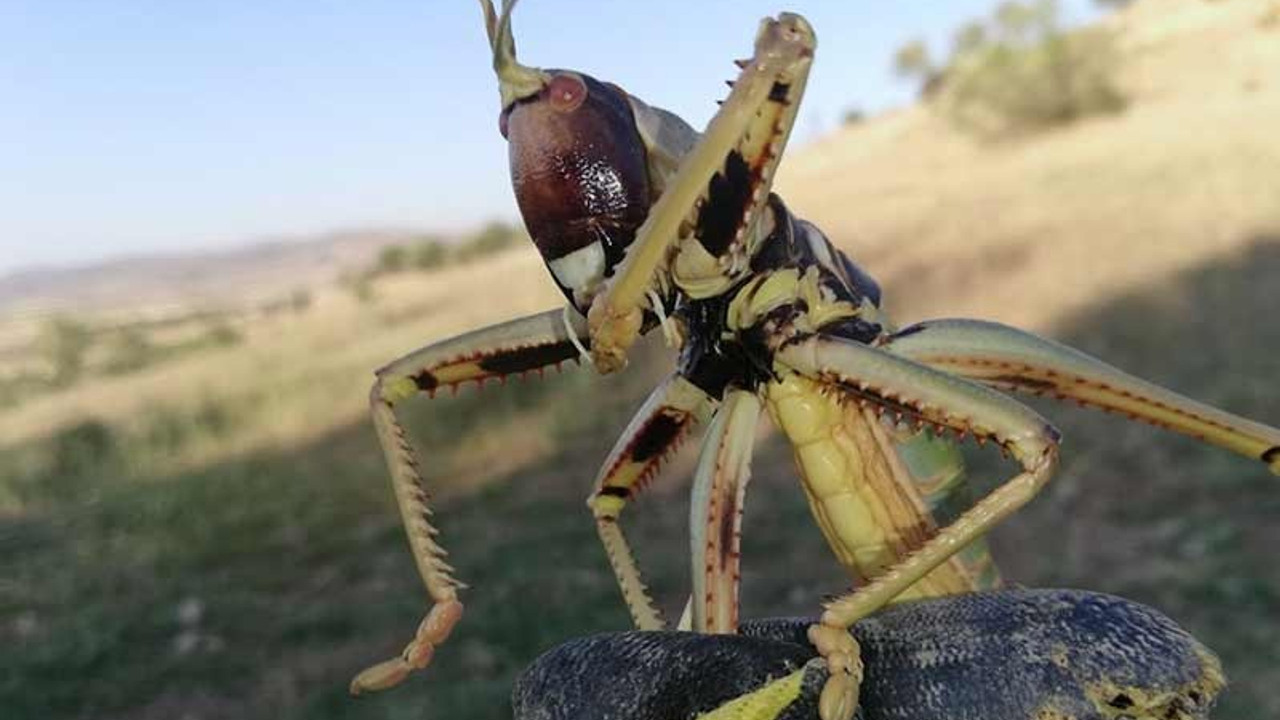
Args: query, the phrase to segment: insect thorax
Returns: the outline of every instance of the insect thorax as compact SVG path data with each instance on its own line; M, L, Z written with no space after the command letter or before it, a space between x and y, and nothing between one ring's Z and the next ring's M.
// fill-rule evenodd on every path
M772 231L759 243L742 269L729 277L726 290L709 297L693 298L683 292L674 316L683 324L685 340L679 363L681 372L705 392L718 399L729 386L753 389L775 377L773 356L777 348L820 332L868 344L886 332L879 313L880 291L877 283L832 245L815 225L794 217L779 198L773 194L765 211L772 214Z

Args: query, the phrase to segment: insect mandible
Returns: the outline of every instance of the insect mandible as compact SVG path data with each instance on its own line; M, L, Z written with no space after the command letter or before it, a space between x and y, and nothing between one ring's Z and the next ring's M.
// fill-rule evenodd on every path
M389 687L426 664L462 615L457 582L435 537L424 479L393 408L408 397L471 381L523 373L586 356L602 374L624 369L628 351L641 334L659 328L680 351L675 369L649 397L606 459L589 504L627 605L640 630L663 627L617 521L623 507L694 424L709 422L695 474L691 518L693 590L690 606L693 630L732 633L737 625L740 519L756 424L766 409L792 446L814 517L839 561L864 585L829 603L808 635L832 671L819 701L822 720L848 720L856 705L862 665L848 626L896 599L944 595L989 587L999 581L978 543L984 534L1035 496L1050 478L1058 461L1058 432L1037 413L1000 392L1010 390L1067 399L1156 424L1259 460L1280 475L1280 431L1202 404L1122 372L1071 348L1004 325L976 320L936 320L897 329L880 309L880 289L870 277L769 190L794 121L817 44L813 30L801 16L787 13L762 21L753 51L719 110L700 135L676 116L582 73L526 67L516 62L509 0L496 12L490 0L481 0L500 89L502 134L508 139L513 188L525 225L569 306L478 330L410 353L379 370L371 394L372 413L412 551L433 605L402 655L362 672L352 683L353 692ZM1023 468L943 528L931 510L952 492L961 467L950 444L932 439L931 431L949 431L996 443Z

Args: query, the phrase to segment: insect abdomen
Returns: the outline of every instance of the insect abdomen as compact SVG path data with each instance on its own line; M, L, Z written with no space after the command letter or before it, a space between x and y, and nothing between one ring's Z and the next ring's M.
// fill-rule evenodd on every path
M936 534L937 529L915 484L905 479L907 471L893 450L890 439L869 412L839 399L814 381L791 373L767 386L766 400L774 421L791 440L813 514L838 560L855 577L865 581L880 576ZM899 598L959 594L971 590L975 584L962 563L952 559L932 572Z

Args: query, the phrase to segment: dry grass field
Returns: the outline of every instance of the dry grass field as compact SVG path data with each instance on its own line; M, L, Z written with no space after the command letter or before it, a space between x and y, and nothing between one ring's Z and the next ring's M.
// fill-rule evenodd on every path
M367 303L335 285L316 288L305 310L249 322L238 345L187 355L138 373L94 378L0 411L0 715L8 718L502 718L512 675L542 650L573 635L627 627L627 618L583 503L598 463L669 358L659 342L646 344L629 373L604 379L579 371L410 404L410 424L439 497L443 536L468 590L468 616L430 670L395 692L354 702L345 695L351 673L398 650L420 617L422 598L364 406L372 369L423 343L561 302L532 248L520 248L470 264L382 278ZM1126 83L1134 99L1126 113L1015 141L983 144L956 132L927 108L915 107L849 127L791 154L776 189L884 284L889 308L901 322L936 316L983 316L1046 333L1192 396L1272 424L1280 422L1280 34L1262 0L1146 0L1112 19L1124 42ZM1260 465L1112 417L1035 402L1066 434L1063 469L1045 494L992 537L1008 578L1031 585L1084 587L1126 595L1167 612L1221 653L1233 682L1217 717L1242 720L1280 716L1280 586L1280 485ZM811 522L785 447L770 437L761 444L746 518L744 598L746 614L807 613L844 582ZM687 588L687 449L625 519L659 599L674 613ZM975 450L970 474L985 488L1009 468ZM492 286L478 304L464 290Z

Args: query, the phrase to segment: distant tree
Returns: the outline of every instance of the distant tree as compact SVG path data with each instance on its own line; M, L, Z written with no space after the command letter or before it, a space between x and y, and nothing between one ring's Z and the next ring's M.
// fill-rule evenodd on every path
M1029 131L1072 122L1090 115L1120 111L1126 100L1116 81L1118 59L1112 34L1098 28L1067 31L1060 24L1057 0L1004 1L987 22L975 21L960 27L953 36L952 52L939 76L946 80L935 96L939 104L961 128L989 136Z
M847 126L859 124L865 121L866 115L862 108L853 107L846 110L842 116L842 124Z
M1107 8L1115 8L1117 9L1126 7L1131 4L1132 4L1133 0L1094 0L1097 5Z
M243 339L242 333L225 320L221 319L211 323L205 333L205 340L211 347L226 347L239 344Z
M120 328L110 340L110 353L104 369L108 373L121 374L139 371L156 360L157 351L145 330L135 325Z
M422 270L432 270L443 266L448 262L449 256L448 249L443 241L433 236L429 236L418 241L413 248L412 264L416 268Z
M952 49L953 59L979 51L988 44L988 31L986 25L981 21L975 20L966 23L957 30L953 37Z
M516 241L518 232L517 228L505 222L495 221L487 224L471 239L470 243L478 252L493 252L511 246Z
M499 221L493 221L488 223L480 230L463 243L458 250L458 259L467 260L497 252L513 245L519 240L522 233L518 228L507 223Z
M1057 4L1055 0L1031 0L1027 2L1019 2L1015 0L1009 0L998 6L995 15L995 27L1004 41L1016 43L1034 41L1037 35L1056 25L1057 11Z
M409 251L404 245L389 245L381 249L376 268L378 272L385 273L393 273L402 271L407 268L409 257Z
M51 381L55 386L64 387L73 384L79 380L85 370L85 358L93 343L92 330L85 324L72 318L60 315L49 319L41 330L40 345L53 370Z
M923 81L935 71L926 42L922 39L915 39L903 45L896 51L893 61L893 70L898 76L909 79L917 78Z

